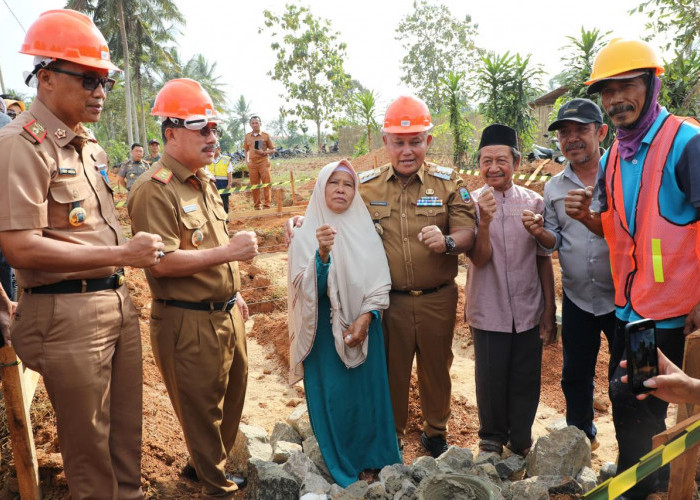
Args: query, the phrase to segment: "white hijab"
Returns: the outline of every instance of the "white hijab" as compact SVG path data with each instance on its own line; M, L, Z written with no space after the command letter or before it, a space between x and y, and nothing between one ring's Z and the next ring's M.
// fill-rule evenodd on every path
M337 353L347 368L356 367L365 361L368 347L367 337L360 345L351 348L346 345L342 334L361 314L374 310L382 310L388 308L391 283L388 264L383 245L358 190L359 181L353 168L347 160L326 165L320 172L306 212L303 227L294 229L294 235L289 249L288 268L288 302L290 350L290 368L289 381L292 385L304 377L302 362L311 350L317 330L318 306L318 297L316 267L316 253L318 246L316 229L327 223L337 230L331 254L327 291L331 304L331 323ZM341 214L336 214L327 207L325 199L325 190L328 179L340 164L352 170L355 183L355 195L348 209Z

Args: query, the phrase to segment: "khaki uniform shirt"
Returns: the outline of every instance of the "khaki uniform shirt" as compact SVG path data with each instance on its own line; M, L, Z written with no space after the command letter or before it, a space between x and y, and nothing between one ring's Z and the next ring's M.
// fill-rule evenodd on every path
M229 243L226 215L213 178L202 168L194 174L171 156L164 152L161 159L136 181L130 193L127 204L128 211L131 218L133 232L144 231L161 235L166 253L178 250L201 250L215 248ZM190 276L154 278L147 268L146 274L154 299L175 300L191 302L224 301L229 299L241 288L237 261L214 266Z
M262 146L256 149L262 150L275 148L269 134L261 131L259 134L255 135L251 132L247 133L244 139L243 147L248 159L247 164L254 167L261 166L269 166L270 163L269 156L263 155L256 152L255 141L262 141Z
M79 135L62 123L39 99L35 99L29 110L21 114L10 124L0 130L0 231L41 229L44 237L91 247L119 245L124 241L114 206L112 191L100 171L107 163L107 155L88 130L80 126ZM71 279L101 278L113 274L117 267L104 267L81 271L62 273L17 269L18 284L25 289ZM75 215L75 208L84 209L84 219L81 223ZM70 224L71 212L76 225ZM85 252L100 250L86 247Z
M150 166L148 162L144 160L137 162L130 160L126 160L119 169L118 175L126 180L125 181L127 190L131 189L133 185L140 175L147 171Z
M390 269L393 290L413 290L433 288L447 283L455 278L458 272L456 255L437 254L417 239L422 227L437 225L445 235L458 228L475 228L475 206L462 180L454 169L426 163L409 180L405 187L390 164L360 174L360 192L383 241Z

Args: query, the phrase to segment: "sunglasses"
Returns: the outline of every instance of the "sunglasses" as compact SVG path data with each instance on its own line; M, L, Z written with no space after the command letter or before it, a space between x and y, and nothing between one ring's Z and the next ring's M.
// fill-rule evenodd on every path
M115 83L115 80L111 78L97 76L74 72L58 68L43 68L53 72L65 74L82 78L82 84L83 88L90 91L94 91L100 84L106 92L111 91Z
M189 130L198 131L204 137L208 137L211 133L217 138L221 137L223 131L215 124L211 127L208 126L211 120L210 118L205 116L195 115L186 119L182 119L171 117L167 118L175 125L176 128L185 128Z

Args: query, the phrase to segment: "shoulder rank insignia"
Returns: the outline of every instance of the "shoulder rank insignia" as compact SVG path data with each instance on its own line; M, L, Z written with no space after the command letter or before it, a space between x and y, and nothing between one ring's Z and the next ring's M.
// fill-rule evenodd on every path
M358 173L358 176L360 183L364 183L379 176L381 172L381 168L373 168L375 169L365 171Z
M165 185L169 183L173 175L172 171L164 167L161 167L153 174L151 178Z
M43 142L47 134L47 132L43 126L35 119L24 125L23 129L39 144Z
M439 178L446 180L451 180L454 170L454 168L434 165L429 168L428 173L433 176Z

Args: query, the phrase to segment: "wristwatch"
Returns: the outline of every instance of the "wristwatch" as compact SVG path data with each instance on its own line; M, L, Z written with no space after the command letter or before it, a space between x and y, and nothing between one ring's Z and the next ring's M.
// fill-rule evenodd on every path
M454 240L451 236L447 235L445 237L444 235L446 248L445 254L450 254L455 250L456 246L456 244Z

